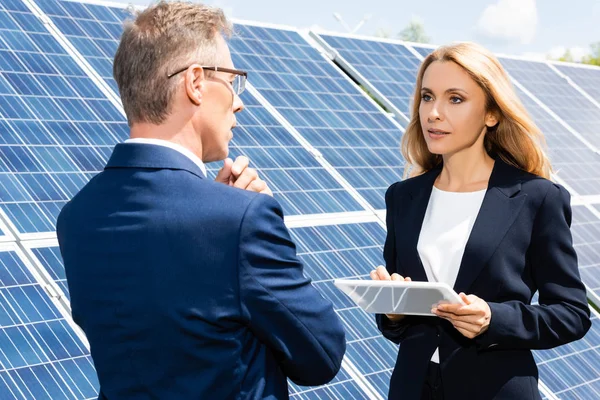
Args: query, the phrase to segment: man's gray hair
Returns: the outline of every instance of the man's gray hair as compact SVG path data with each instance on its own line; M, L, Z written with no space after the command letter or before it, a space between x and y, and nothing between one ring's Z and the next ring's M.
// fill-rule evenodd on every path
M172 101L176 88L176 80L167 78L168 74L193 63L204 65L214 65L220 62L217 58L217 35L230 36L232 28L222 10L204 5L178 1L174 2L161 1L138 13L133 21L126 22L119 46L115 55L113 70L113 76L117 83L125 112L130 126L135 123L146 123L161 124L166 120L172 109Z

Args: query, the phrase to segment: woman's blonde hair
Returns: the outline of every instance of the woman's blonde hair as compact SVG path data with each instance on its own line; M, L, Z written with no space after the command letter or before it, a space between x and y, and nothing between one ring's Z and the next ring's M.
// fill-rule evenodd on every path
M499 121L498 125L487 132L484 141L485 148L490 155L498 157L506 163L536 175L549 179L551 171L551 165L544 151L545 141L541 132L535 124L516 94L505 71L495 56L483 47L473 43L458 43L437 48L425 58L419 70L415 89L411 120L402 138L402 153L407 162L404 175L415 176L433 169L442 163L442 156L429 152L422 130L419 113L423 75L427 69L434 61L453 62L462 67L483 90L487 99L486 110L495 113Z

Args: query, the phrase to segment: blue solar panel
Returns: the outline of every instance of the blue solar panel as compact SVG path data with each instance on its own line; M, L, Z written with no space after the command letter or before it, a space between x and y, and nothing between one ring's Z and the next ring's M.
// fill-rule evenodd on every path
M334 49L381 93L397 107L406 117L410 117L416 79L415 79L421 60L404 45L373 39L360 39L341 36L336 36L320 34L319 36L323 39Z
M291 124L305 138L322 153L325 159L338 170L345 179L374 207L380 209L384 208L384 193L390 184L400 179L403 162L399 150L399 144L402 131L397 123L387 116L355 85L296 32L292 31L239 24L235 26L238 34L231 40L232 56L237 67L251 71L249 80L260 92Z
M353 278L368 279L368 273L377 266L383 264L382 253L382 245L385 240L385 231L378 223L365 223L299 228L292 229L291 234L298 247L298 255L305 266L305 274L312 279L315 286L327 298L331 300L346 329L347 349L345 360L353 364L361 376L383 397L387 396L389 380L397 352L397 346L382 337L376 326L373 315L365 313L333 285L333 280L337 278Z
M597 148L600 148L600 137L597 133L597 128L600 124L600 109L583 96L564 79L556 73L545 63L505 58L500 58L502 64L513 77L545 104L556 114L584 137L589 142ZM599 187L597 192L600 193Z
M424 57L426 57L431 53L433 52L434 48L428 47L424 47L412 45L410 46L414 49Z
M597 312L592 311L592 326L584 338L575 342L548 350L534 351L534 357L538 366L540 380L546 385L551 392L561 399L600 399L600 319ZM537 304L537 294L531 303Z
M64 295L69 302L70 298L68 291L66 276L59 248L57 243L53 243L52 245L38 247L38 245L26 243L25 246L31 252L33 260L39 263L38 267L42 268L47 272L49 276L62 292L60 295Z
M365 210L304 147L247 91L241 95L246 109L237 115L238 128L234 130L234 137L230 146L231 151L230 156L234 158L238 155L247 155L251 161L251 165L260 171L261 178L267 182L287 215L310 214L355 211ZM210 176L216 175L218 164L208 164Z
M554 64L554 66L561 72L569 77L572 81L583 89L598 102L600 102L600 67L585 66L577 67L568 65Z
M600 193L600 156L592 151L585 144L578 140L570 133L553 117L517 87L517 92L519 97L544 135L548 148L548 155L552 163L555 175L564 180L578 195L587 195Z
M584 206L575 206L573 209L572 230L574 246L577 252L580 272L582 280L587 286L589 290L593 291L596 295L600 297L600 219Z
M88 350L38 283L15 245L3 245L0 250L0 349L0 399L89 399L96 397L98 385L96 375Z
M112 64L118 45L123 26L123 20L132 19L132 15L124 8L102 6L98 5L54 0L44 0L37 2L41 10L45 12L56 26L95 69L104 80L118 93L116 82L112 79Z
M287 215L310 214L328 212L358 211L364 209L317 161L312 155L299 144L273 116L269 114L251 94L246 92L242 97L247 109L238 116L238 128L235 132L230 148L232 158L242 154L249 157L253 166L259 170L263 179L268 182ZM49 14L57 26L107 82L118 92L112 76L112 63L122 28L122 20L128 16L123 9L76 3L68 3L52 0L40 7ZM210 177L214 177L220 165L207 165ZM104 49L101 55L97 49Z
M0 31L0 208L5 212L20 234L36 233L54 231L55 218L66 200L73 196L94 173L102 168L109 153L115 143L126 136L127 125L117 108L98 90L93 82L45 29L41 21L26 9L18 7L20 11L8 11L5 6L15 4L3 2L0 6L0 19L5 21Z

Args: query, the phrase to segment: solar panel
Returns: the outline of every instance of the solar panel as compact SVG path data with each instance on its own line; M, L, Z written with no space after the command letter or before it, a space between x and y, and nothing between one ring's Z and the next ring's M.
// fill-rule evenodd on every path
M46 232L53 232L55 220L63 204L77 192L94 173L102 168L113 144L126 136L127 127L123 117L117 109L97 88L93 82L52 36L38 18L17 2L3 2L0 7L0 76L0 208L7 215L20 237Z
M559 64L557 63L552 65L569 78L597 101L600 102L600 67L596 66L573 66L565 64Z
M0 246L0 349L0 399L90 399L96 397L98 384L91 358L86 347L38 282L29 263L15 244L5 244Z
M597 127L600 123L600 109L583 96L565 80L544 63L507 58L499 58L503 65L512 76L580 134L598 150L600 146L600 137L597 133ZM596 191L600 194L600 188Z
M364 39L326 34L317 35L339 53L356 71L376 88L379 92L393 103L397 109L407 117L411 116L411 105L414 93L417 71L422 61L404 45L389 41L364 38Z
M238 24L236 36L231 40L232 56L237 67L251 71L250 81L258 90L310 144L320 151L325 159L376 209L384 209L384 194L389 185L400 178L403 162L399 150L399 142L402 131L398 124L385 114L343 74L295 31Z
M234 137L230 146L230 158L245 154L251 161L251 165L259 170L262 178L268 183L278 201L281 203L286 215L312 214L355 211L364 211L363 207L333 177L317 160L314 156L307 151L258 101L250 92L246 91L241 95L246 109L237 115L238 128L234 130ZM210 175L215 177L219 164L208 164Z
M574 246L577 253L581 277L587 288L600 298L600 219L584 206L574 206L571 230L572 231Z
M31 254L30 258L36 267L38 271L42 271L42 274L46 274L47 280L54 282L60 291L56 294L61 297L64 296L68 303L70 300L64 267L57 240L55 239L23 242L24 248Z
M517 87L517 94L544 135L548 148L548 154L556 176L562 179L579 195L588 195L600 193L600 156L594 152L570 133L553 117L526 94Z
M123 8L73 2L53 0L36 1L40 8L52 21L56 26L85 58L112 89L118 94L118 89L116 83L112 77L112 69L113 59L117 49L123 28L123 21L133 18L130 12Z
M252 166L259 170L263 179L268 182L287 215L312 214L327 212L342 212L364 210L362 206L328 173L308 151L304 149L274 117L248 91L241 96L247 109L237 116L239 124L230 147L232 157L243 154L250 158ZM75 46L105 80L118 93L112 74L112 64L122 29L122 19L129 17L125 10L119 8L77 3L68 4L64 2L52 1L39 6L46 12L61 31ZM221 164L207 164L209 174L213 179Z
M410 46L424 57L426 57L431 53L433 52L434 48L429 47L425 47L413 45Z
M368 273L377 266L383 264L382 253L382 245L385 240L385 230L377 223L352 224L296 228L290 230L297 247L298 255L305 266L305 274L312 279L315 286L325 297L331 300L337 313L343 321L347 337L347 350L345 358L354 367L359 378L384 399L387 395L389 381L397 353L397 347L381 335L376 326L373 315L365 313L332 284L335 278L353 278L368 279Z
M585 337L580 340L550 350L537 350L533 352L538 368L540 380L554 395L561 399L596 399L600 397L600 318L596 311L592 309L592 325ZM537 304L537 294L533 299L532 304Z

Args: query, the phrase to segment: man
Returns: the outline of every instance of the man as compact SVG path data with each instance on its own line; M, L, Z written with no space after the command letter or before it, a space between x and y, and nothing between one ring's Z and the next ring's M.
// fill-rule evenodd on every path
M346 345L343 328L330 303L319 294L304 276L278 205L254 170L247 168L247 159L227 160L214 183L205 178L204 163L225 159L236 122L235 114L244 108L239 96L244 87L246 73L235 70L224 36L231 31L222 11L197 4L161 2L145 10L126 26L114 62L114 72L130 127L131 139L116 146L104 171L92 179L62 210L56 228L66 271L74 320L86 334L100 381L100 399L279 399L288 397L287 378L301 385L321 385L331 380L339 370Z

